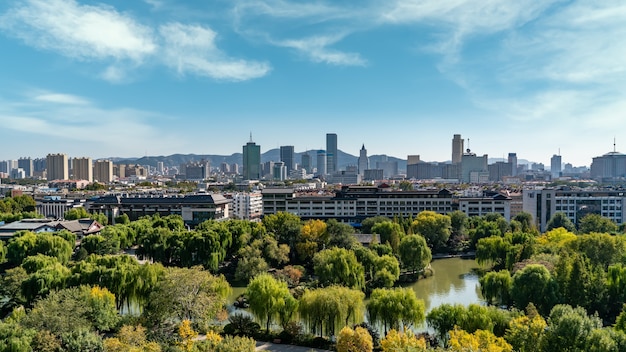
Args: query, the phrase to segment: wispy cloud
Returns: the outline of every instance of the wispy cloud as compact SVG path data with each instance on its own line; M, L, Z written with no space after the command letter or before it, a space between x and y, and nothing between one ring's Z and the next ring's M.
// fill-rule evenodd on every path
M81 97L75 95L59 93L54 93L47 92L36 95L33 99L37 101L52 103L72 105L85 105L89 104L89 101Z
M27 0L12 8L0 18L0 28L15 36L19 37L28 44L40 49L55 51L69 57L81 59L129 59L135 61L140 61L148 55L153 54L157 48L150 29L138 23L128 16L122 14L107 6L99 6L81 5L72 0Z
M368 63L357 53L346 53L329 47L342 39L344 35L337 35L335 36L316 36L303 39L275 41L272 43L278 46L286 47L294 49L309 59L314 62L342 66L364 66Z
M168 118L151 112L125 108L103 108L83 97L57 92L46 92L41 94L26 94L23 99L15 98L11 99L11 104L0 104L0 122L7 130L12 131L7 138L20 138L20 134L32 139L45 138L48 144L53 145L75 155L83 155L86 145L98 145L92 150L104 150L124 155L130 150L139 151L149 147L156 152L159 145L177 145L181 140L170 131L166 135L156 126L155 121ZM23 146L26 151L29 146Z
M191 73L219 79L238 81L261 77L267 74L271 69L269 63L242 60L230 58L217 48L215 44L217 33L209 28L196 25L186 25L178 23L171 23L160 27L159 32L164 39L164 60L167 65L176 69L179 74Z
M171 23L160 27L156 30L149 26L142 24L130 15L118 11L113 7L102 5L82 5L73 0L22 0L0 16L0 30L22 40L29 45L38 49L52 51L73 59L102 63L107 66L99 76L104 79L116 83L129 81L128 73L148 63L161 63L171 67L175 67L180 74L194 74L222 80L240 81L261 77L270 71L269 64L230 57L215 46L216 32L206 27ZM154 6L160 2L148 1Z

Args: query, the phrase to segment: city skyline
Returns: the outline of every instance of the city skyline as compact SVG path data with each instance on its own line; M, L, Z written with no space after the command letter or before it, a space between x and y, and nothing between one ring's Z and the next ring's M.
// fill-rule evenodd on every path
M592 158L613 151L613 139L617 136L617 151L626 151L626 144L615 132L626 127L626 91L626 69L620 59L626 54L626 11L620 2L551 1L483 2L480 7L469 1L452 2L399 0L388 2L368 1L357 6L345 1L306 3L284 0L218 2L209 4L182 4L168 0L123 1L23 0L0 3L0 47L3 52L0 71L0 160L62 152L71 156L101 158L180 154L210 154L227 155L240 151L251 131L262 152L290 144L298 151L324 149L326 133L337 133L337 149L356 156L364 143L370 154L384 154L404 159L408 155L420 155L423 161L449 161L451 135L460 133L474 153L502 159L512 151L520 158L549 165L551 157L559 151L565 163L590 166Z

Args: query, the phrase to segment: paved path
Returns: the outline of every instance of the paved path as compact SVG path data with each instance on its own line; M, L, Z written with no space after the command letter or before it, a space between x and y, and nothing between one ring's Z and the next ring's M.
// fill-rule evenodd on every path
M306 347L296 346L284 344L273 344L273 343L257 341L256 346L256 351L279 352L325 352L328 350L323 350Z

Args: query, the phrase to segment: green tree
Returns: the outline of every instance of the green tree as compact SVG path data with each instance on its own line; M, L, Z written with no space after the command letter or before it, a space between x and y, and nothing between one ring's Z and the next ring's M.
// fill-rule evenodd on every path
M90 218L91 214L83 207L77 207L69 210L65 212L64 217L65 220L76 220L81 219Z
M361 233L365 234L369 234L372 233L372 228L378 223L391 221L392 220L384 216L374 216L376 217L372 217L364 219L361 223Z
M355 288L359 289L364 287L364 268L357 260L354 252L341 248L331 248L316 253L313 259L314 271L319 280L322 285L341 284L351 288Z
M548 320L548 327L545 331L545 334L542 343L543 351L586 351L587 340L593 330L602 328L602 320L596 316L588 316L586 311L582 307L573 308L567 305L555 305L551 311Z
M401 326L407 328L414 324L418 324L424 321L425 317L425 308L423 300L418 300L414 291L410 288L396 288L392 289L375 289L372 293L367 308L369 319L372 323L382 325L386 334L389 328L398 330Z
M502 237L498 236L490 236L492 237L482 238L477 242L476 249L476 258L478 263L482 265L488 263L492 265L494 269L501 269L505 267L507 254L511 246L509 242Z
M548 312L557 299L557 286L555 280L545 266L538 264L530 264L515 273L513 277L513 282L511 292L512 298L517 308L526 307L530 302L534 303L538 310L544 314Z
M300 299L299 304L299 312L301 319L307 323L314 333L318 332L321 336L325 331L327 335L332 335L343 326L354 325L362 322L364 309L363 301L365 296L361 291L347 288L342 286L331 286L312 290L305 290Z
M442 249L446 244L450 236L451 224L451 220L449 216L436 213L432 211L422 211L417 216L412 225L413 233L422 235L430 247L434 250Z
M520 223L521 227L520 231L523 232L531 232L536 231L536 227L533 218L532 214L531 214L527 212L519 212L514 218L514 220Z
M301 225L301 219L296 215L285 212L278 212L275 214L270 214L265 216L262 221L263 224L269 233L273 233L279 243L285 243L289 245L293 253L295 253L295 243L300 233Z
M0 240L0 264L5 262L7 250L6 246L5 246L3 241Z
M167 324L171 321L189 320L196 326L205 329L223 308L227 298L231 291L230 286L223 276L214 276L200 267L190 268L167 268L151 293L143 314L147 322L152 324L151 328L154 333L166 338L173 336L175 327Z
M436 332L440 340L446 344L448 340L448 335L450 331L454 329L455 326L459 326L463 319L465 312L465 308L459 304L449 304L445 303L432 309L425 318L427 322Z
M618 226L610 219L602 216L598 214L589 214L580 219L579 225L579 233L584 234L588 234L593 232L600 233L613 233L618 230Z
M432 258L431 251L423 237L419 235L408 235L402 239L399 245L399 254L403 269L412 271L414 273L419 272L428 266Z
M546 226L546 231L550 231L554 229L561 228L561 227L572 233L576 231L576 228L573 222L569 219L565 213L561 212L556 212L549 220Z
M482 294L486 301L498 305L510 305L510 297L513 280L508 270L503 270L498 272L493 271L486 274L479 279Z
M329 247L338 247L343 248L350 249L357 245L357 241L354 235L355 231L353 227L345 223L341 223L334 219L330 219L326 221L327 226L327 230L329 237Z
M268 274L261 274L252 279L246 289L245 294L250 305L251 312L261 321L265 323L266 331L269 334L270 325L272 321L278 319L281 312L287 308L295 309L294 299L289 290L286 283L278 280Z
M372 233L380 235L380 240L382 244L389 244L391 247L394 253L397 252L400 241L404 234L402 227L398 224L390 221L386 221L384 222L380 222L374 225L371 229Z

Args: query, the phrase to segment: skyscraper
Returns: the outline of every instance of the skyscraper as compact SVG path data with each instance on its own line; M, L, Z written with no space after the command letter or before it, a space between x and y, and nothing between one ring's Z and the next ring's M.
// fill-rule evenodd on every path
M280 161L283 162L287 170L287 174L288 174L293 170L295 166L294 153L294 146L281 146L280 149Z
M556 154L552 156L551 161L551 166L550 170L552 178L559 178L561 175L561 171L562 163L561 156Z
M250 134L250 140L247 144L243 146L243 178L246 180L256 180L260 179L260 169L261 157L260 146L255 144L252 140L252 136Z
M517 176L517 158L516 153L509 153L508 156L508 162L511 166L511 176Z
M324 176L327 172L326 168L327 164L327 156L325 151L323 150L318 150L317 153L317 175L320 176Z
M33 176L34 167L33 160L29 157L24 157L26 158L22 158L18 159L18 168L24 169L25 177L29 178Z
M89 157L82 157L80 158L74 158L72 163L73 167L73 180L86 180L93 183L93 172L92 159Z
M47 172L47 180L69 180L68 163L68 158L66 154L48 154L46 158Z
M464 151L464 140L462 139L460 134L454 134L452 142L452 159L451 159L453 164L460 163L462 160L463 155Z
M326 133L326 174L332 174L338 170L338 164L337 160L338 156L337 137L337 134L333 133Z
M97 160L94 164L94 170L93 174L95 180L101 183L107 184L113 182L113 162L109 160Z
M311 164L311 157L308 151L301 155L301 162L300 167L308 171L309 173L312 171Z
M369 160L367 155L367 151L364 146L364 143L361 148L358 160L358 171L359 175L364 176L365 170L369 169Z

